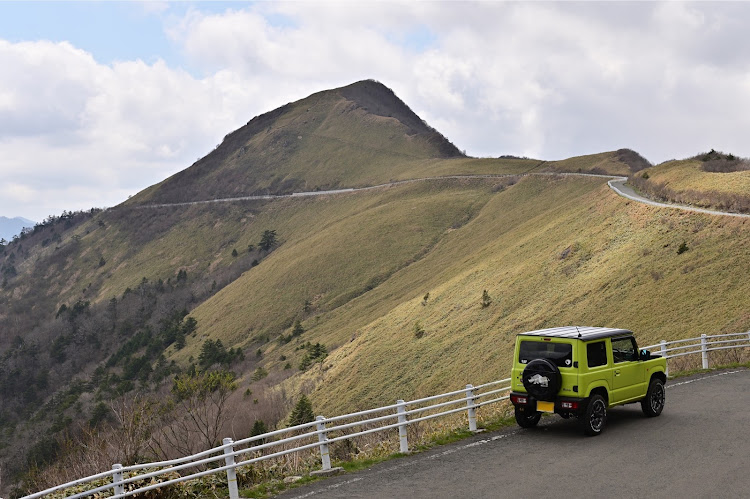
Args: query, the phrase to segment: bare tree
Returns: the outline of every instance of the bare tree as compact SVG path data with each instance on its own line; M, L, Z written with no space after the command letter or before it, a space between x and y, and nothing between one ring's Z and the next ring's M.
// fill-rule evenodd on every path
M185 455L210 448L218 444L231 414L227 402L236 385L233 373L225 371L215 371L192 374L183 374L174 379L173 397L162 410L165 417L163 426L153 444L152 449L159 455L165 458L169 458L176 454Z
M141 396L137 396L130 401L123 397L109 404L118 427L110 437L110 445L117 449L117 454L122 463L133 464L145 456L147 450L152 448L153 437L158 421L158 403L153 399Z

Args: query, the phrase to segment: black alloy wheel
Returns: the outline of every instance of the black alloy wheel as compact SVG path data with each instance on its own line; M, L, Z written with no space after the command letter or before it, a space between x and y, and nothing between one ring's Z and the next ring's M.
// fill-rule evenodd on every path
M641 402L642 410L647 417L657 417L662 411L665 404L665 389L664 384L661 379L653 378L650 383L646 396Z
M601 434L606 424L607 416L607 405L605 399L600 395L596 394L591 397L585 411L581 416L580 420L584 433L589 436L595 436Z

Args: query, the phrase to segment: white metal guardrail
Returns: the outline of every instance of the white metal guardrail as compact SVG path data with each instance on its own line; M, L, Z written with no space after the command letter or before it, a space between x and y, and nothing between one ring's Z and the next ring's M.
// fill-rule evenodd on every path
M239 467L318 447L323 471L332 470L329 452L329 444L373 433L394 430L398 431L400 452L409 452L407 426L432 419L466 411L470 430L477 431L476 410L485 405L508 399L510 378L475 386L470 384L464 389L410 401L397 400L396 404L329 418L318 416L316 421L274 431L237 441L227 438L223 440L223 445L192 455L172 460L127 466L115 464L111 470L63 484L26 496L21 499L33 499L99 480L112 480L106 484L67 497L73 499L111 491L114 498L121 498L216 473L226 472L230 499L239 498L235 469ZM669 359L684 356L701 354L703 369L709 368L708 352L712 351L750 347L750 330L749 332L718 335L705 335L695 338L658 343L644 347ZM152 478L192 469L188 474L162 482L148 484L126 491L126 485L138 482L149 482ZM354 432L331 437L329 435L357 428ZM200 469L213 464L211 469ZM157 469L140 474L136 472Z
M702 368L709 369L709 359L708 352L713 351L750 347L750 331L742 333L735 333L719 335L710 335L702 334L700 337L680 340L668 341L662 340L660 343L641 348L653 351L668 359L690 355L701 354ZM669 365L667 365L667 375L669 375Z
M237 441L227 438L223 440L223 445L192 455L172 460L127 466L115 464L111 470L53 487L24 497L23 499L32 499L97 481L107 480L107 484L67 496L71 499L111 492L111 497L121 498L208 475L223 472L227 473L229 497L235 499L239 497L235 468L317 447L319 451L323 472L332 470L328 446L336 442L378 432L398 430L400 452L405 453L409 451L407 426L447 415L467 412L469 431L477 431L476 410L483 406L508 399L510 387L510 378L475 386L469 384L463 389L410 401L397 400L396 404L329 418L318 416L316 421L274 431ZM187 474L158 483L150 483L153 478L188 470ZM137 482L146 483L136 488L126 486ZM355 432L329 437L329 435L351 430Z

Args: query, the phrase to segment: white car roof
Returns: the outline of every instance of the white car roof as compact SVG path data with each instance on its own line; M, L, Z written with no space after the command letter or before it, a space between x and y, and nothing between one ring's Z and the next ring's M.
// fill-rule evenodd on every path
M560 327L543 329L526 332L519 334L522 336L538 336L562 338L580 339L585 341L608 337L624 335L633 335L632 331L624 329L609 328L601 327L579 326L564 326Z

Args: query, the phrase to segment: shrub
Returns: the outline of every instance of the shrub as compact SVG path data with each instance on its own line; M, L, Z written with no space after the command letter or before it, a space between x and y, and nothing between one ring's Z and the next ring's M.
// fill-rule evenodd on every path
M677 254L681 254L685 252L689 249L685 241L683 241L678 248L677 253Z
M425 330L424 329L419 321L416 321L413 327L413 331L414 335L417 339L421 339L424 335L425 334Z
M244 359L244 355L240 349L231 348L227 351L220 339L215 341L209 339L202 345L201 352L199 356L199 365L204 368L210 367L211 365L218 364L228 365L235 361Z
M299 320L296 320L294 324L291 335L293 336L291 337L297 337L301 335L306 331Z
M259 381L264 378L268 375L268 373L264 368L260 367L258 367L253 373L252 378L251 376L252 381L256 382Z
M482 296L481 304L482 308L485 308L489 306L492 302L492 300L487 290L484 290Z
M315 343L317 344L307 346L308 351L300 363L299 369L302 371L306 370L309 366L315 362L322 362L323 359L327 357L327 351L326 346L320 343Z

